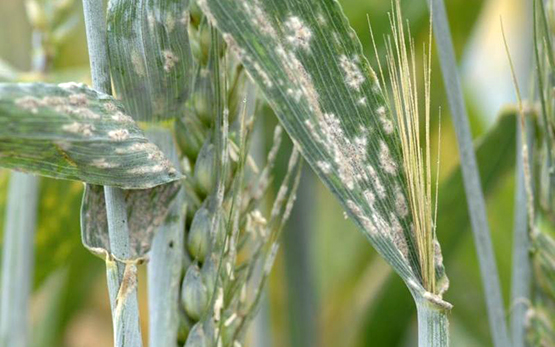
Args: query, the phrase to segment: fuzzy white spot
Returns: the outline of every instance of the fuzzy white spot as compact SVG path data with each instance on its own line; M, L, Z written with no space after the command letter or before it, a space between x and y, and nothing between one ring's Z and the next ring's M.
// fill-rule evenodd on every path
M368 165L367 168L370 175L370 178L373 186L380 199L382 199L386 197L386 192L385 188L382 183L380 178L374 168L370 165Z
M295 16L290 16L285 23L285 25L288 29L288 34L286 38L290 44L295 47L300 47L304 49L308 49L310 41L312 34L311 30L302 22L300 18Z
M123 113L118 111L117 113L111 116L112 119L117 122L124 123L131 123L134 121L133 118Z
M25 96L15 100L15 104L22 109L29 111L34 114L38 113L38 108L42 106L43 106L42 102L41 100L31 96Z
M381 167L388 173L394 176L397 172L397 164L393 159L390 154L389 149L385 143L385 142L381 141L380 144L380 153L379 158Z
M172 13L167 13L165 20L166 29L167 29L170 34L173 30L174 30L176 22L174 17L173 17Z
M303 94L302 90L298 89L295 90L290 88L287 90L287 94L293 97L296 102L300 102L301 99Z
M167 50L162 51L162 52L164 60L164 70L167 72L171 71L179 60L179 56L178 58L173 52L168 50Z
M273 87L273 83L266 72L264 70L257 62L256 64L255 62L254 67L256 71L262 79L264 84L269 88Z
M272 37L277 38L277 35L274 29L271 25L271 22L266 14L262 8L259 0L254 0L250 2L243 2L243 6L247 15L246 17L251 19L254 25L263 33L267 35Z
M398 185L395 190L395 207L398 214L401 218L405 218L408 214L409 212L406 200L404 195L400 187Z
M146 166L142 166L133 168L127 171L128 173L133 174L143 175L146 174L158 173L163 172L166 168L165 166L161 164L156 164L158 165Z
M69 95L69 104L74 106L78 106L82 107L87 105L88 104L88 100L86 95L81 93L77 94L75 94Z
M117 129L108 132L108 136L113 140L118 141L123 141L129 138L129 133L127 129Z
M84 108L78 108L80 109L67 110L69 111L68 113L76 115L81 118L86 119L88 119L97 120L101 118L101 116L88 109Z
M119 110L115 104L111 102L108 102L103 104L104 109L108 112L115 112L119 111Z
M85 84L81 83L71 82L67 82L63 83L57 84L59 85L57 86L63 89L77 89L86 87Z
M92 161L91 165L97 167L97 168L106 169L115 168L121 166L117 163L107 162L105 158L100 158Z
M357 102L358 104L362 106L366 106L367 104L367 97L364 97L360 99Z
M324 174L330 174L332 168L330 163L323 161L319 161L318 160L317 165Z
M385 117L380 117L379 119L382 125L382 127L385 133L389 135L393 133L394 131L394 127L393 122L389 119Z
M404 259L409 259L409 251L407 241L404 234L403 229L396 216L392 212L390 215L390 229L389 234L392 241L396 246L400 252Z
M359 90L361 85L365 80L365 79L360 69L356 63L356 59L350 60L347 56L343 55L340 58L340 65L343 70L345 77L345 81L350 87L354 89Z
M63 130L71 133L78 134L88 137L92 136L92 132L96 129L95 128L92 124L87 124L75 122L73 122L73 123L62 126Z
M375 202L375 195L371 192L373 191L366 189L363 193L363 195L369 207L373 207L373 206Z

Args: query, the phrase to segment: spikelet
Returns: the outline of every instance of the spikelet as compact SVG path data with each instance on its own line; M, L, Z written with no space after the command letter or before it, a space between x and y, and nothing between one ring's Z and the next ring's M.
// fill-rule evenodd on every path
M198 68L188 111L176 121L176 135L183 154L183 169L188 176L186 181L188 217L185 252L189 261L181 285L181 325L178 344L186 346L236 346L242 344L248 324L253 318L279 246L279 235L293 205L300 172L300 159L296 149L292 153L289 167L270 214L266 216L258 208L270 185L272 170L281 141L282 132L280 127L276 128L273 147L269 152L266 166L261 171L248 153L254 121L255 99L253 91L246 79L245 73L213 29L206 24L197 8L192 7L189 31Z
M423 287L429 292L440 295L447 289L444 283L438 287L436 276L436 269L441 266L441 252L435 236L435 228L437 216L437 203L439 167L439 161L437 166L435 197L433 199L431 161L430 126L431 110L430 106L431 90L431 57L432 27L430 23L428 52L424 54L424 99L421 105L418 91L417 72L414 42L410 35L410 29L406 29L402 15L400 1L395 0L393 13L389 16L393 36L387 37L386 46L387 53L386 62L386 76L376 52L376 58L379 64L380 76L385 86L388 81L392 91L385 90L386 98L396 118L397 131L401 141L402 160L408 194L408 209L412 216L413 224L412 228ZM425 135L423 140L421 134L421 125L422 107L424 107L424 116ZM446 283L446 276L442 281Z

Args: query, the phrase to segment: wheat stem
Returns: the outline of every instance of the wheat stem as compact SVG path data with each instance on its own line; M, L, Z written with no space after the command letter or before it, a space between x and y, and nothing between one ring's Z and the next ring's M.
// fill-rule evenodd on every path
M416 300L417 307L419 344L420 347L442 347L449 346L449 324L447 316L447 311L423 298L417 299Z
M142 346L139 321L139 316L136 285L136 266L132 264L126 264L118 260L129 259L130 246L127 222L127 214L123 190L112 187L104 187L111 253L116 259L106 259L107 268L108 286L110 297L114 330L114 345L118 347L137 347ZM108 55L106 40L106 25L103 12L103 2L96 0L83 0L83 5L93 87L97 90L107 94L111 94L111 86Z

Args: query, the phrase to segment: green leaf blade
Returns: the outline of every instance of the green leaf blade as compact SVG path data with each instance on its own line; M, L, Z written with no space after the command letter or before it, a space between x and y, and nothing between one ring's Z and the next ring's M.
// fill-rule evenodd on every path
M93 184L112 186L128 189L145 189L180 179L179 173L155 146L146 139L142 131L132 119L124 113L121 105L111 97L78 84L65 84L57 85L38 83L31 84L21 83L19 84L0 84L0 166L55 178L77 180Z
M145 121L173 118L181 111L190 93L193 63L187 28L189 23L189 0L115 0L110 2L107 16L108 28L108 47L115 92L135 119Z
M406 187L400 161L400 141L397 135L377 78L363 55L361 46L337 2L329 0L321 1L272 1L202 0L200 5L211 20L223 33L223 37L240 58L252 77L263 91L268 101L307 161L338 198L375 247L414 289L421 290L419 271L410 227L411 218L406 205Z

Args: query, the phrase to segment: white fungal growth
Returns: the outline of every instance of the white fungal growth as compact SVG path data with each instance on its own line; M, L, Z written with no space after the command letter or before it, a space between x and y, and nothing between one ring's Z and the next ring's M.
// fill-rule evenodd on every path
M365 80L364 76L354 60L350 60L347 56L343 55L340 58L340 65L343 70L346 84L354 89L359 90L361 85Z
M271 21L263 10L259 0L254 0L250 2L243 2L243 6L247 15L246 17L251 19L254 25L263 33L274 38L277 38L277 35L274 29L271 25ZM207 0L202 0L203 3Z
M131 123L134 121L133 118L127 115L122 112L119 111L115 114L110 117L115 121L121 123Z
M360 99L357 102L358 104L362 106L366 106L367 104L367 97L364 97Z
M163 172L166 168L161 164L156 164L158 165L146 166L141 166L133 168L129 170L126 171L131 174L136 174L140 175L158 173Z
M376 113L381 117L385 117L386 115L386 108L384 106L380 106L380 107L376 109Z
M170 72L175 66L178 61L179 63L179 57L176 56L172 51L168 50L163 50L162 53L164 60L164 69L166 72Z
M119 110L115 104L111 102L108 102L103 104L104 109L108 112L115 112L119 111Z
M363 195L369 207L373 207L375 202L375 196L372 192L372 191L368 189L363 192Z
M115 168L121 166L117 163L109 162L104 158L100 158L92 161L91 165L98 168L104 169L108 169Z
M394 127L393 122L389 119L385 117L380 117L379 119L382 125L382 127L385 133L389 135L393 133L394 131Z
M318 160L317 165L321 171L325 174L330 174L331 172L332 167L330 163L328 162L323 161L319 161Z
M126 129L117 129L108 132L108 136L113 140L118 141L123 141L129 138L129 131Z
M384 141L380 141L380 151L379 158L381 167L388 173L394 176L397 172L397 164L393 159L391 156L389 149L385 143Z
M370 164L369 166L368 164L367 169L370 175L371 182L374 188L380 199L382 199L386 197L386 192L385 188L382 183L380 178L374 168Z
M67 82L58 84L58 85L59 88L71 90L72 89L77 89L86 87L85 84L81 83L71 82Z
M82 107L87 105L88 103L88 99L86 95L82 93L78 93L80 94L75 94L69 95L68 100L69 98L69 104L73 106L77 106Z
M176 22L175 18L173 17L172 13L167 13L165 20L165 25L168 32L170 33L174 30Z
M287 27L288 31L286 39L292 46L296 47L300 47L304 49L309 49L310 40L312 36L312 33L305 23L302 22L300 18L295 16L290 16L285 23L286 28Z
M47 96L42 99L42 104L49 107L54 107L63 106L67 105L67 99L63 97L53 96Z
M327 23L326 19L322 13L319 13L317 17L318 23L323 26L327 24Z
M389 234L392 241L405 259L409 259L409 251L407 241L404 234L403 229L396 216L392 212L390 215L390 227Z
M92 136L93 132L96 128L91 124L81 123L77 122L73 122L73 123L62 126L62 130L72 133L82 135L88 137Z
M128 147L125 151L127 152L131 152L150 151L160 151L158 147L156 145L146 142L148 143L135 143Z
M395 207L398 214L401 218L405 218L408 215L409 211L405 197L400 187L398 185L395 190Z
M300 102L301 99L303 94L302 90L298 89L295 90L290 88L287 90L287 94L293 97L296 102Z
M364 229L374 236L377 235L378 231L376 222L379 218L376 217L377 213L372 212L373 221L366 215L365 215L363 211L356 203L351 200L347 200L347 205L348 209L352 212L356 219L363 225Z
M29 111L34 114L38 113L38 108L42 106L43 106L42 102L41 100L31 96L25 96L15 100L15 104L22 109Z
M254 66L255 69L258 74L262 79L264 84L269 88L273 87L273 83L266 72L264 70L258 63L255 63Z
M77 109L71 109L67 110L69 111L68 113L76 115L81 118L86 119L97 120L101 118L102 117L98 114L94 112L89 109L83 108L79 108Z

